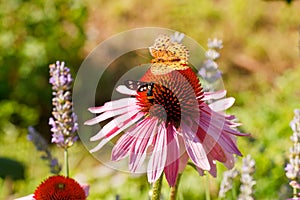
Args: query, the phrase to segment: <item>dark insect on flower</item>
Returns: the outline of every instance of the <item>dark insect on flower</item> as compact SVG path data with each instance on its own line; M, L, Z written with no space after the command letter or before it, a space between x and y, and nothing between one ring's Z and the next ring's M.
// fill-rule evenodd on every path
M149 97L153 96L153 90L155 83L151 82L144 82L132 80L128 80L124 82L125 85L128 89L135 90L138 92L143 92L147 91L147 96Z

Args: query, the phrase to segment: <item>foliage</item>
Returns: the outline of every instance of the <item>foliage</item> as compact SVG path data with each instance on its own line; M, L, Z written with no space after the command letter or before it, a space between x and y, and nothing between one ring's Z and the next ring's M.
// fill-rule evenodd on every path
M257 91L250 92L246 91L242 92L236 96L240 105L233 108L232 112L237 113L241 122L243 122L243 128L253 134L248 140L240 141L240 145L244 152L250 153L256 161L256 170L255 178L257 181L256 196L259 197L278 198L279 195L284 195L282 192L286 190L287 182L284 169L288 158L289 147L293 145L289 139L292 134L292 131L289 126L290 121L293 119L294 109L299 107L300 105L299 87L292 87L295 86L300 85L300 67L292 70L287 70L281 77L276 80L274 88L267 91L263 90L259 96ZM245 103L248 106L241 106Z
M18 127L26 128L26 126L40 124L40 129L47 130L45 127L50 112L51 99L50 86L48 83L48 65L54 62L58 59L63 59L68 62L70 66L79 66L82 58L80 56L80 49L83 45L85 40L85 35L83 25L86 19L87 13L86 7L78 1L67 1L57 0L53 1L49 0L43 1L38 0L32 1L12 0L10 1L0 1L0 67L0 99L1 109L5 110L6 116L1 119L0 123L5 124L12 124ZM0 132L2 135L5 131L2 125ZM10 107L10 109L2 108L3 104Z

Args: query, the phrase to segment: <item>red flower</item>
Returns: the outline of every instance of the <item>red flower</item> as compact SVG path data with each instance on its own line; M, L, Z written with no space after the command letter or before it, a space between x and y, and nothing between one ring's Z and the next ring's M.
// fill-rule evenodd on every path
M74 179L57 175L59 176L52 176L47 179L40 184L36 189L34 193L34 199L39 200L85 200L86 198L85 192L81 186Z

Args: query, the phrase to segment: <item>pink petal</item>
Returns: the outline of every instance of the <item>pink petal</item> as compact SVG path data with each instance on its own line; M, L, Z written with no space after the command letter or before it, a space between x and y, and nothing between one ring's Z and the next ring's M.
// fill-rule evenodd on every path
M226 155L227 160L226 161L224 164L228 169L230 169L234 167L235 159L233 155L228 153L225 153Z
M184 170L188 162L189 158L188 154L186 152L180 157L179 166L179 173L182 173Z
M91 187L87 184L80 184L80 185L84 191L85 192L85 196L88 197L90 188Z
M242 133L240 132L236 129L231 128L231 127L235 127L239 125L234 123L233 122L233 126L232 123L228 123L230 124L226 124L226 126L224 128L224 132L230 134L230 135L243 136L247 136L251 135L247 133Z
M221 142L222 142L224 146L223 146L226 151L230 152L228 153L233 153L237 155L242 156L241 152L239 150L236 145L236 143L231 136L226 134L222 134L220 141Z
M221 130L220 128L221 126L223 130L228 133L239 136L248 136L249 134L240 133L239 131L231 128L230 125L235 123L232 122L227 120L227 116L224 115L220 113L216 112L209 108L209 107L207 104L203 103L201 109L200 121L196 122L200 125L200 128L203 124L206 127L212 128L216 129Z
M214 140L218 142L221 146L223 148L227 151L231 153L234 153L238 155L242 155L241 154L236 145L232 140L230 136L230 134L245 135L240 133L236 130L231 129L228 125L226 121L226 118L220 114L211 110L206 104L203 104L202 111L200 116L200 120L196 123L199 123L199 126L203 129L201 134L198 133L199 137L204 139L206 134L208 134L213 137Z
M175 186L177 177L178 176L179 166L179 156L180 158L179 151L179 146L178 139L176 133L175 127L172 125L168 125L167 130L167 156L166 165L168 166L165 166L164 171L166 178L170 186Z
M131 147L135 138L135 137L130 134L125 134L121 136L121 137L117 142L115 146L113 147L112 152L112 159L113 161L117 161L122 159L127 156L130 152Z
M205 138L206 137L205 135L207 134L209 134L222 148L231 153L234 153L238 155L242 155L241 154L236 145L232 140L227 134L222 131L224 130L220 130L217 128L213 128L215 127L210 126L209 130L205 131L204 130L201 134L202 136L203 134ZM200 132L198 132L199 136L200 134ZM209 145L208 143L207 145ZM212 143L211 145L213 145Z
M209 157L215 160L217 160L221 162L225 162L226 160L226 156L224 150L222 148L211 136L207 135L206 135L203 141L203 143L206 153L207 151L208 157Z
M214 103L209 104L209 107L216 112L219 112L224 111L229 108L234 104L235 100L233 97L229 97L229 98L222 99L214 102Z
M144 116L144 114L142 113L138 113L138 114L124 122L121 127L113 127L113 129L109 129L111 130L107 133L103 132L98 135L98 134L90 139L92 140L96 138L102 138L102 135L106 134L106 138L102 139L100 143L95 147L91 150L89 151L92 153L97 151L100 149L108 142L114 137L127 128L136 122ZM105 128L106 127L104 127L100 132Z
M209 171L210 174L214 177L218 176L217 175L216 162L217 161L213 160L213 159L209 154L208 158L211 168Z
M137 94L138 93L134 90L131 90L124 85L121 85L117 87L116 90L117 91L122 94L124 94L132 96L136 96Z
M189 156L196 166L201 168L204 170L210 170L210 166L208 161L206 153L202 144L199 138L195 136L195 132L194 132L184 123L181 124L182 128L182 132L184 139L185 144L187 152Z
M204 170L202 170L202 169L197 167L197 170L200 176L204 176Z
M160 124L157 131L156 138L154 145L154 148L152 154L148 163L147 172L148 182L151 183L155 182L161 175L164 169L165 164L167 157L167 134L166 129L164 124Z
M136 98L123 98L121 99L108 102L106 102L103 106L97 107L93 107L89 108L89 111L92 113L101 113L106 111L115 110L122 108L127 107L131 105L136 104Z
M145 114L139 113L138 114L139 110L134 110L132 111L127 113L116 118L112 120L108 123L94 136L89 139L92 141L94 141L102 139L104 137L108 137L110 134L114 133L119 130L120 131L121 129L121 131L125 129L134 123L144 115Z
M213 161L211 164L210 162L211 169L209 171L210 174L214 177L218 176L217 175L217 170L216 165Z
M129 106L127 107L111 111L107 111L96 117L92 119L88 120L83 124L88 125L93 125L97 123L101 122L105 120L122 114L128 113L130 111L134 110L138 111L140 110L136 108L136 106Z
M34 195L35 194L30 194L30 195L22 197L15 199L16 200L35 200Z
M202 100L206 100L217 99L223 98L226 94L228 92L225 90L219 90L221 91L213 92L204 92L204 96Z
M218 176L217 175L217 171L215 162L209 155L208 157L209 163L211 167L211 168L208 172L214 177ZM198 167L197 168L198 173L202 176L204 175L204 170Z
M149 146L152 142L154 133L157 131L157 126L158 120L156 119L150 118L152 119L146 118L140 123L139 124L137 129L135 129L133 135L135 135L135 140L133 145L132 146L129 162L129 167L130 171L134 172L141 167L146 157L146 151Z

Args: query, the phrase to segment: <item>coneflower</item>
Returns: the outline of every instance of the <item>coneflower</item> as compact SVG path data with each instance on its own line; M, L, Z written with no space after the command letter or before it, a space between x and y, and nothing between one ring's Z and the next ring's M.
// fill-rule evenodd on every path
M87 125L93 125L108 119L113 118L90 140L99 142L97 146L90 151L98 151L113 138L124 132L115 145L112 151L112 160L117 161L129 156L129 169L133 172L137 172L148 159L147 169L148 181L152 183L158 180L163 172L170 186L174 186L179 173L186 165L190 158L202 176L206 170L216 177L216 161L224 163L228 168L232 168L234 164L234 154L242 155L236 145L235 136L246 136L235 128L238 124L232 121L233 116L227 116L220 112L214 111L209 105L205 103L205 99L213 96L213 94L208 95L204 92L198 77L188 65L189 50L182 44L172 40L169 36L160 35L149 49L152 56L151 66L138 83L134 81L127 82L127 86L118 86L118 91L131 97L108 102L100 107L89 108L90 112L100 115L84 123Z

